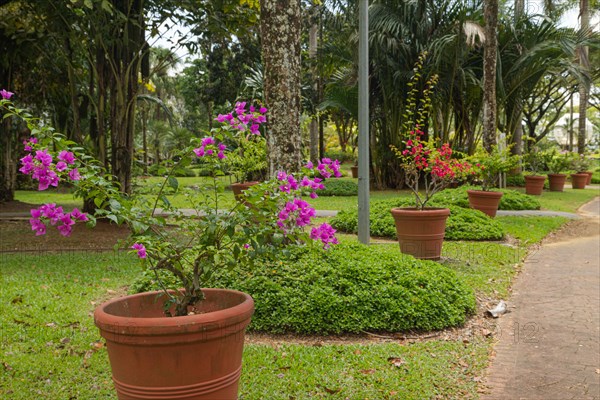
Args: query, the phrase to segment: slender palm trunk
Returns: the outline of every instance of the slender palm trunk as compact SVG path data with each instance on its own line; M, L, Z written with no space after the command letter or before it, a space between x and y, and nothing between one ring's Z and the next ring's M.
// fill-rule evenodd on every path
M313 90L313 105L316 109L316 104L318 100L317 96L318 90L317 58L317 42L318 24L316 23L317 19L315 15L318 11L316 4L313 8L311 17L312 19L312 23L309 30L309 57L311 61L311 68L313 83L312 82ZM318 162L319 156L319 142L318 117L315 109L315 112L311 119L310 128L310 160L314 163Z
M579 87L579 121L577 147L579 154L583 154L585 150L586 134L586 116L588 104L589 90L589 83L586 81L581 81ZM581 31L585 33L586 35L589 30L589 21L590 17L589 12L589 0L580 0L580 23ZM588 46L580 46L578 50L580 65L586 73L589 69Z
M496 135L497 124L496 117L497 112L496 95L496 72L497 50L497 39L496 34L497 30L498 10L498 0L484 0L485 37L483 66L484 64L483 89L483 143L484 147L487 151L491 151L492 147L497 144Z

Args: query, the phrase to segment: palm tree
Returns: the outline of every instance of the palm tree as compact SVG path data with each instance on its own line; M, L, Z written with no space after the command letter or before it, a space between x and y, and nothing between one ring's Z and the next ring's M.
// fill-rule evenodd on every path
M577 145L579 154L583 154L585 150L587 110L588 105L589 87L589 80L581 80L579 87L579 107L578 138ZM589 0L580 0L580 31L587 36L589 29L590 12L589 7ZM587 46L583 45L578 47L578 55L580 64L582 69L587 72L589 69L589 55Z
M483 144L485 149L490 152L496 143L496 131L497 127L496 120L497 111L496 96L496 72L497 54L498 50L496 37L498 16L498 0L484 0L485 38L483 64L484 68L483 83Z

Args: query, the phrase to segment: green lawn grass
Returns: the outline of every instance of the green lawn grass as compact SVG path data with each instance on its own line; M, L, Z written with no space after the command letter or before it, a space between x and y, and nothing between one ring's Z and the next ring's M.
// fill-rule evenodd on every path
M544 191L542 195L537 197L541 204L541 208L544 210L548 210L570 212L575 213L580 206L590 201L595 197L600 195L600 190L595 188L577 189L571 189L569 183L565 187L564 192L558 192Z
M124 291L123 287L133 281L139 272L137 260L127 253L66 252L57 254L39 253L1 254L0 323L2 327L0 383L1 398L29 400L36 397L58 399L115 399L107 355L92 318L93 309L103 301ZM279 346L247 345L244 354L244 367L240 384L240 399L295 398L370 399L477 398L477 382L483 374L491 344L489 340L475 339L470 342L434 340L424 342L310 346L291 344ZM446 242L444 246L444 263L455 270L476 292L506 298L510 282L516 271L515 266L526 255L524 247L510 247L500 243ZM534 243L565 220L545 216L534 219L511 217L498 218L522 243ZM347 235L343 241L356 241L356 237ZM377 244L397 248L397 244Z

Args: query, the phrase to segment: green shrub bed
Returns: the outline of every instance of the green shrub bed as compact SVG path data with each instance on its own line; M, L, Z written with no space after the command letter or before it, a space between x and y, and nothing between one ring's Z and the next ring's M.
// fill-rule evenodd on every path
M275 333L326 334L357 333L363 331L380 331L427 330L440 329L464 323L467 315L475 310L475 298L472 290L450 269L434 262L417 260L412 257L401 254L395 246L366 246L358 244L340 244L327 251L317 248L311 250L297 249L285 260L260 262L249 271L236 270L224 271L214 278L213 286L236 289L248 293L254 298L256 310L249 329L256 331ZM148 272L131 287L136 291L143 291L155 288L153 273Z
M428 203L433 207L447 207L452 211L447 221L445 238L449 240L500 240L504 238L504 232L501 225L495 220L490 218L480 211L462 207L442 202L437 201ZM371 235L379 237L396 238L396 232L394 220L390 212L390 208L401 207L409 207L414 204L408 199L397 199L375 202L371 203L370 212L370 227ZM358 225L358 209L342 210L331 221L331 225L337 230L348 233L357 233Z
M324 183L326 189L318 190L317 193L320 196L358 196L358 185L355 180L339 179L327 179Z
M493 191L499 191L503 193L499 206L499 210L537 210L541 208L541 205L538 199L515 190L494 188ZM480 190L480 187L471 187L464 186L454 189L447 189L435 195L435 200L437 203L454 205L466 208L469 208L469 206L467 190Z

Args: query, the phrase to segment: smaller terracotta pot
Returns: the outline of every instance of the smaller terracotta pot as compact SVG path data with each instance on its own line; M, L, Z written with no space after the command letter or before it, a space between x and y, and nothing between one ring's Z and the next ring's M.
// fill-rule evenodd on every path
M533 195L542 195L545 180L545 176L527 175L525 177L525 184L526 194Z
M570 174L571 178L572 186L573 189L585 189L586 184L588 177L589 176L585 173L578 173L574 174Z
M390 210L395 221L397 236L402 253L411 255L418 259L435 260L439 260L441 256L443 241L445 234L446 220L450 214L450 210L446 208L427 208L420 210L413 208L394 208Z
M238 201L243 201L243 192L252 186L253 186L260 183L256 181L252 181L250 182L235 183L231 184L231 188L234 194L235 199Z
M550 191L554 191L563 192L567 176L566 174L548 174L549 185L549 189Z
M501 192L491 191L471 190L467 190L470 207L477 210L481 211L493 219L495 217L498 209L501 198L504 194Z
M583 172L585 173L589 176L588 177L586 182L586 185L590 185L591 183L593 172L591 171L585 171L587 172Z
M351 168L352 178L358 178L358 166L352 166Z

